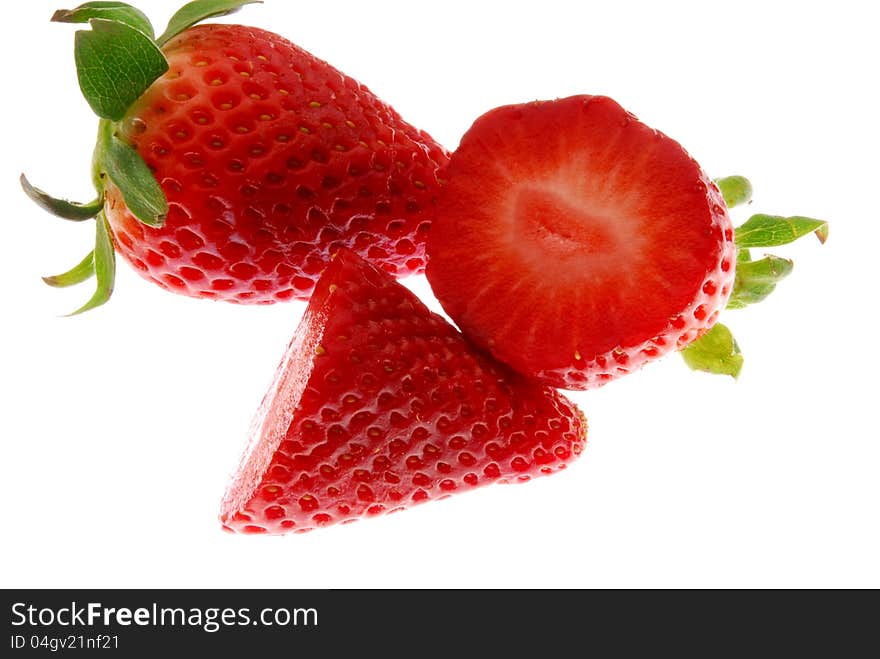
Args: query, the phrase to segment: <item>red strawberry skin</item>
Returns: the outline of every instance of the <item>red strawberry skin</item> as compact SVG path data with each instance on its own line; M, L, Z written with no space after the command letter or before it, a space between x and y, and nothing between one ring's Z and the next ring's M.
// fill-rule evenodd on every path
M344 245L397 276L421 272L425 266L424 245L437 187L437 169L448 161L446 152L429 136L413 127L362 85L274 33L237 25L207 25L190 28L163 47L170 70L150 87L120 124L120 131L152 168L170 203L170 212L163 228L146 227L128 212L118 191L108 184L107 211L116 248L140 274L168 290L192 296L244 303L261 303L308 298L332 252Z
M226 530L248 533L303 532L317 527L379 515L495 482L520 482L561 469L580 454L585 445L586 422L575 406L551 388L527 381L473 347L454 327L424 306L409 290L346 249L333 259L317 288L255 421L250 444L223 501L221 519Z
M445 173L446 182L438 199L428 246L428 281L447 312L470 339L525 375L559 388L586 389L606 383L698 338L711 327L729 295L734 276L735 247L733 227L719 189L677 142L640 122L610 98L596 96L579 96L498 108L479 118L464 136Z

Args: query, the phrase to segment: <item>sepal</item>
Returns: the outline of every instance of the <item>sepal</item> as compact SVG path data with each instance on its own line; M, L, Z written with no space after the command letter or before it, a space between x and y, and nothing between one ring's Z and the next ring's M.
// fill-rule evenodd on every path
M166 29L156 40L159 45L163 45L171 39L188 28L205 19L227 15L238 11L243 5L261 2L261 0L194 0L181 8L172 16Z
M738 247L745 248L778 246L788 244L810 233L815 233L820 242L824 243L828 236L828 222L821 220L799 216L786 217L761 214L755 214L735 231L735 241Z
M96 161L101 173L107 176L119 190L129 211L143 223L153 227L159 227L163 225L168 212L168 203L164 193L152 172L138 152L131 146L117 137L112 129L112 125L108 124L102 127Z
M774 291L777 283L788 276L793 270L793 261L775 256L769 255L761 259L754 261L739 261L736 267L736 274L733 289L727 305L727 309L739 309L762 301Z
M103 200L100 196L91 202L84 204L56 198L29 183L25 175L21 174L20 183L27 196L45 210L52 214L65 219L76 221L83 221L94 217L103 209Z
M96 291L86 304L68 315L74 316L102 305L110 299L114 288L115 280L115 252L110 234L109 223L102 212L96 219L96 235L95 248L93 253L94 265L94 270L97 282Z
M79 83L82 93L93 110L99 117L116 121L122 119L130 107L154 81L167 71L168 64L163 54L151 37L126 23L102 18L90 18L91 30L76 31L74 52Z
M114 21L125 24L143 33L152 39L154 38L153 26L146 15L136 8L126 3L109 1L97 1L85 3L71 10L57 10L50 20L54 22L79 23L87 23L94 18L99 18Z
M83 282L95 275L94 249L78 264L66 272L58 275L43 277L43 281L50 286L61 288L75 285Z
M736 379L740 374L743 363L743 358L738 345L729 329L720 323L716 323L712 328L701 337L681 350L681 354L686 364L693 370L701 371L713 374L728 375Z
M747 178L737 175L716 179L715 182L718 186L728 208L733 208L740 205L751 203L753 192L752 184Z

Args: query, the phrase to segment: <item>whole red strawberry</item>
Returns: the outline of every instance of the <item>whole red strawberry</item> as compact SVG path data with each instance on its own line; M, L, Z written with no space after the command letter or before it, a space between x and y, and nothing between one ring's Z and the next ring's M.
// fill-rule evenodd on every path
M429 243L428 279L441 304L468 337L523 374L562 388L587 389L632 371L648 361L688 345L711 328L733 289L736 252L733 229L721 191L678 143L643 124L608 97L578 96L564 99L504 107L492 110L474 123L451 158L434 216Z
M279 533L298 531L383 514L494 482L520 482L564 468L585 446L586 422L574 406L551 388L529 382L476 349L445 320L429 311L410 291L351 252L342 249L322 277L255 419L248 448L224 499L220 516L226 529L248 533Z
M79 69L82 90L103 119L94 163L98 200L84 207L54 200L23 182L27 191L45 206L82 216L88 208L112 239L113 246L141 275L172 292L250 304L309 298L318 276L334 251L345 245L396 276L420 272L425 266L424 246L437 187L437 169L447 161L447 152L426 134L414 128L364 86L276 34L240 25L206 25L191 27L193 17L172 21L166 33L153 41L151 28L132 28L129 14L99 12L90 4L56 15L56 20L91 21L93 31L77 33L77 61L88 63L90 49L128 39L128 53L145 51L162 72L133 102L106 109L93 86L106 95L116 86L90 80L88 67ZM98 236L91 270L99 273L99 288L113 288L93 262L97 256L108 260L105 237ZM155 179L140 171L139 179L124 170L140 155ZM215 2L204 1L204 15L216 15ZM49 283L70 283L71 276L60 276ZM114 150L134 148L122 159Z

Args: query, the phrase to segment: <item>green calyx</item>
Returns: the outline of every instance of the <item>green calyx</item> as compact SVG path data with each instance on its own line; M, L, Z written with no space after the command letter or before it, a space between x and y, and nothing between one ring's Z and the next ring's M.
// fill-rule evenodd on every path
M35 186L22 174L19 182L27 196L49 213L72 221L96 220L95 248L67 273L42 278L49 286L62 287L78 284L95 277L97 285L94 295L71 316L99 306L109 299L114 287L115 273L115 254L109 225L104 210L106 186L110 183L118 189L129 211L145 225L158 228L164 223L168 210L167 199L148 166L135 149L120 136L119 124L131 107L156 80L168 70L168 63L159 47L201 20L233 13L243 6L260 0L195 0L185 5L172 16L165 31L157 39L153 27L146 15L134 7L123 2L107 1L88 2L73 9L56 11L51 20L55 22L88 24L90 29L76 31L74 39L74 55L79 85L85 99L100 120L92 167L96 194L92 202L79 203L53 197Z
M743 358L738 345L729 329L721 323L717 323L698 340L693 342L680 351L686 364L693 370L729 375L735 379L739 376L743 363Z
M719 188L726 204L730 209L740 205L751 203L753 191L751 183L747 178L737 175L722 178L715 181Z
M243 5L259 3L263 0L196 0L185 5L172 16L165 31L156 40L159 45L163 45L172 38L192 26L206 19L230 14L239 10Z
M81 23L87 23L93 19L99 19L125 25L142 33L152 40L154 36L153 27L146 15L136 8L121 2L103 1L87 2L72 10L57 10L51 18L52 22Z
M168 211L167 201L161 188L147 165L134 148L120 138L114 129L114 125L103 119L99 124L99 135L94 157L95 177L100 188L104 185L103 177L108 178L120 191L126 206L133 215L146 225L154 227L162 226Z
M727 309L740 309L752 304L762 301L774 291L777 283L789 275L793 269L793 261L770 255L753 262L747 250L741 250L740 257L737 262L733 290L727 304Z
M27 196L49 213L68 220L79 221L90 219L96 216L103 209L103 198L100 196L93 201L85 204L55 198L31 184L23 173L20 177L20 183Z
M734 281L726 309L741 309L765 300L775 289L778 283L791 274L794 265L791 260L771 255L754 260L750 249L786 245L813 233L823 245L828 237L828 222L801 216L789 217L755 214L734 230L737 253ZM709 331L680 351L687 365L694 370L738 377L743 363L743 357L733 335L726 326L716 323ZM744 176L733 176L715 180L729 209L752 201L752 185Z
M822 244L828 238L828 222L800 216L786 217L759 214L753 216L746 222L736 229L736 243L739 248L767 247L780 246L790 243L804 236L814 233Z
M101 118L117 121L123 118L129 108L155 80L167 71L168 64L155 42L145 34L127 24L101 18L93 18L88 21L92 29L78 31L75 35L75 59L80 88L91 108ZM103 58L108 55L114 58L111 66Z

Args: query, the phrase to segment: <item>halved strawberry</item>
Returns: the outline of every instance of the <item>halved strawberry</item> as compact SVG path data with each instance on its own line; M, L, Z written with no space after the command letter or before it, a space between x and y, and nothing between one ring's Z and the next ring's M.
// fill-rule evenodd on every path
M586 423L581 413L555 390L526 380L471 346L457 330L439 316L430 312L409 290L350 251L342 249L323 274L303 318L254 421L247 451L222 503L221 520L227 530L249 533L286 533L385 513L498 481L519 482L564 468L585 446Z
M645 125L611 99L597 96L576 97L497 108L479 118L464 136L446 171L447 182L439 197L428 242L428 279L444 308L468 337L520 372L558 387L583 389L600 384L693 341L711 327L729 295L734 275L734 231L719 189L678 143Z

